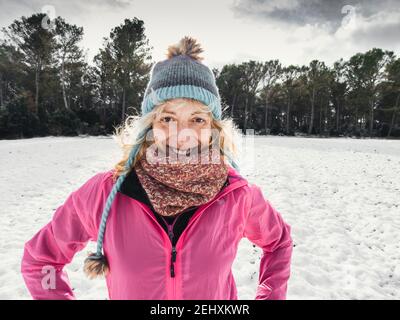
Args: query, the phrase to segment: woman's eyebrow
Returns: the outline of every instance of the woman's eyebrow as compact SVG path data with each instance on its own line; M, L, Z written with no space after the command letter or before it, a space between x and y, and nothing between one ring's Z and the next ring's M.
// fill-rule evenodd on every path
M209 112L205 111L193 111L195 112L191 113L191 115L202 114L206 114ZM162 111L161 114L171 114L176 115L176 113L172 111Z
M190 115L201 114L206 114L209 112L205 111L196 111L194 112Z
M175 115L176 113L172 111L162 111L161 114L166 114L164 113L171 114Z

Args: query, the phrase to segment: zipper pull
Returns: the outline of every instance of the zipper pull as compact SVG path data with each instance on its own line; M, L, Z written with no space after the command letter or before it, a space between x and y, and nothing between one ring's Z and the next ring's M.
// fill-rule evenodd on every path
M170 269L171 277L175 277L174 263L176 260L176 250L175 246L172 247L171 258L171 264Z
M174 245L172 248L172 262L175 262L176 260L176 251L177 253L176 248Z

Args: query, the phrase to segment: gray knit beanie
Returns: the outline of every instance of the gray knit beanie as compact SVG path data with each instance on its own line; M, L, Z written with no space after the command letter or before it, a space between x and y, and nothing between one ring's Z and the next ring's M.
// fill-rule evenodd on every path
M152 69L151 78L145 92L141 108L143 115L151 111L157 105L168 99L179 98L191 98L199 101L208 106L212 112L214 119L221 120L221 101L214 74L207 66L199 61L203 59L197 55L203 51L199 44L192 38L188 37L184 37L177 46L170 46L167 55L168 58L155 64Z

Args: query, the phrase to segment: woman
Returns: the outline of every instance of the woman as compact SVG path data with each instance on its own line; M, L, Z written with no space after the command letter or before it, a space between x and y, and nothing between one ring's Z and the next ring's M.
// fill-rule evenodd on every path
M289 225L284 222L280 214L264 197L259 187L249 183L239 174L235 159L236 148L234 142L235 128L231 120L222 119L220 98L212 71L200 61L202 49L195 39L186 36L177 44L168 48L167 59L154 65L142 104L141 117L129 117L116 135L123 147L125 157L111 170L98 173L69 195L64 204L57 209L52 220L25 244L21 270L28 289L34 299L75 299L64 266L71 261L75 253L83 249L90 240L97 241L97 250L85 259L84 271L90 277L105 276L110 299L237 299L237 291L231 268L241 238L245 237L264 250L260 264L259 282L255 299L285 299L290 271L292 244ZM54 270L54 286L43 285L44 267ZM129 143L124 142L125 138L132 139Z

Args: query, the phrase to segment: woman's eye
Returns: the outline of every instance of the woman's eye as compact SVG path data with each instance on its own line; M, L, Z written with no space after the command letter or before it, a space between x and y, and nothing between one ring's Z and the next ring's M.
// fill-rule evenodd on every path
M196 118L193 120L197 123L204 123L205 121L205 119L201 118Z
M164 117L162 117L161 120L163 122L169 122L173 120L173 118L168 116Z

